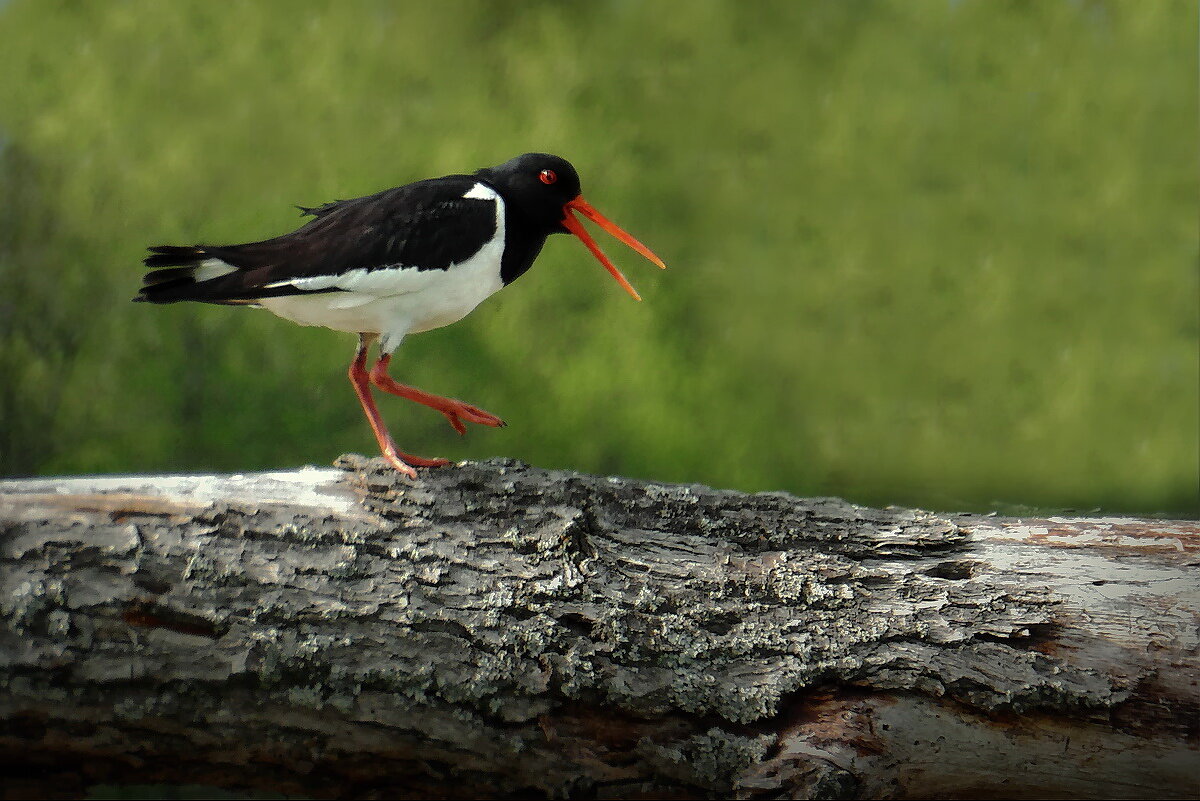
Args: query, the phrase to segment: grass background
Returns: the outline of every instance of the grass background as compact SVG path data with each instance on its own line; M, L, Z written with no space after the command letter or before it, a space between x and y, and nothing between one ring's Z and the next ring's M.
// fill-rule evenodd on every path
M0 8L0 388L0 473L244 470L328 462L343 451L376 448L344 373L355 338L283 322L260 310L131 304L146 244L244 241L280 233L300 223L292 204L355 196L424 177L472 170L532 149L561 153L579 168L588 200L656 250L672 268L661 273L615 242L607 248L647 300L634 304L573 239L554 237L530 273L456 325L407 340L392 370L403 381L471 401L507 419L506 430L474 429L462 442L435 412L389 397L381 405L402 449L453 458L516 457L543 466L958 510L1029 507L1197 515L1200 384L1196 4L1192 2L819 2L270 2L250 3L15 0Z

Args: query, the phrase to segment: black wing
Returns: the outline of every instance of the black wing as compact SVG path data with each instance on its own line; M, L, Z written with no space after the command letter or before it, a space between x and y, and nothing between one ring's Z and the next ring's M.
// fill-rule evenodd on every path
M155 269L146 275L138 300L166 302L193 300L221 303L244 303L263 298L312 292L286 284L289 279L336 275L352 270L404 266L424 270L446 269L469 258L494 236L496 228L496 202L488 198L463 198L478 181L470 176L450 176L410 184L363 197L329 203L306 211L316 218L288 234L258 242L227 246L155 247L144 262ZM329 287L321 292L340 291Z

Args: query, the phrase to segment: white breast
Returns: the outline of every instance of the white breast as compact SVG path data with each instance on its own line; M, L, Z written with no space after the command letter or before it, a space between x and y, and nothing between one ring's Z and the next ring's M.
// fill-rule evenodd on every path
M504 203L496 191L477 183L464 197L489 200L495 204L496 226L494 236L469 258L446 269L419 270L411 266L399 266L370 270L354 269L340 275L295 279L286 283L302 289L317 290L333 287L343 291L262 299L261 305L281 317L305 325L316 325L347 332L380 334L383 353L392 352L407 333L419 333L459 321L484 300L503 286L500 271L504 242Z

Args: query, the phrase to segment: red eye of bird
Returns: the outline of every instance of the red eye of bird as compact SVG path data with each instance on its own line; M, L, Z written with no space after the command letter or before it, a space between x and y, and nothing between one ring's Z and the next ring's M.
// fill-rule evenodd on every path
M549 185L555 183L557 179L556 173L549 169L544 169L539 174L539 178L542 183Z

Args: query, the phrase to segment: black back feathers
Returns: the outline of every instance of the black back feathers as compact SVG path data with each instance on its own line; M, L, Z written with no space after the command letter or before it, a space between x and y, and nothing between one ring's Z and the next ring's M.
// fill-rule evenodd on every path
M137 300L156 302L196 301L218 303L245 303L268 297L339 291L336 287L308 290L288 285L288 280L339 275L352 270L409 267L419 270L443 270L467 260L497 233L496 200L485 196L466 197L478 180L468 176L450 176L418 182L356 199L331 202L301 211L316 217L289 234L258 242L224 246L154 246L144 264L155 269L146 274Z

